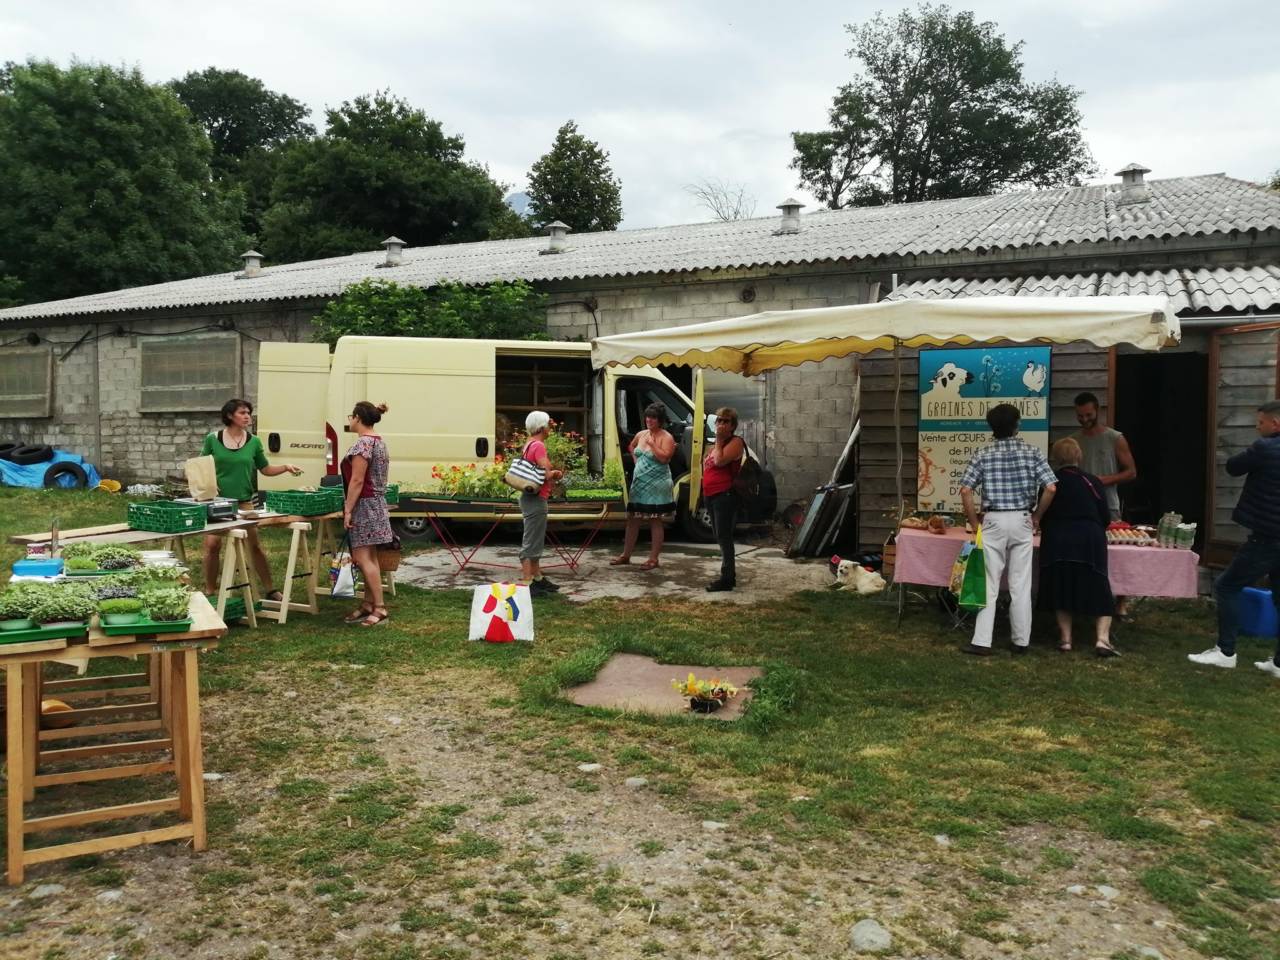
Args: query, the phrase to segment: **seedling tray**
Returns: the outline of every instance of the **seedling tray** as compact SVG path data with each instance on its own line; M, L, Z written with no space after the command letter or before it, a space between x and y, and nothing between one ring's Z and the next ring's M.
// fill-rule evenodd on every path
M183 633L189 631L193 622L191 618L174 621L160 621L140 620L130 624L108 625L102 625L98 628L105 636L127 636L136 635L140 636L160 634Z
M40 627L26 630L10 631L0 631L0 646L17 643L54 639L78 639L87 636L87 626L83 624L77 626L62 626Z
M69 569L65 570L65 575L69 577L98 577L126 573L130 568L118 570L114 570L98 568L89 570L78 570Z

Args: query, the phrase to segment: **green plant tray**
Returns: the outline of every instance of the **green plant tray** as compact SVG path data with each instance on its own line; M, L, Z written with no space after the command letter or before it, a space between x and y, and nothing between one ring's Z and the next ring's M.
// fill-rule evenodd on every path
M102 625L98 627L105 636L151 635L158 634L182 633L190 630L193 621L188 618L183 620L158 622L146 620L140 620L130 624L110 625Z
M244 600L238 596L234 596L227 599L223 620L227 623L243 618L246 614ZM211 605L216 609L217 599L216 595L207 597ZM254 601L255 612L263 609L261 601Z
M179 533L204 529L208 511L204 504L183 504L170 501L133 502L128 505L128 522L131 529L165 533Z
M385 500L388 505L398 505L400 496L399 484L395 483L388 483L385 492Z
M61 638L72 639L81 638L87 636L87 626L81 625L77 627L39 627L27 630L13 631L0 631L0 645Z
M301 516L318 516L342 511L345 491L340 487L327 487L317 491L266 491L265 501L267 509L288 515Z
M409 495L414 499L432 501L443 501L489 503L503 503L514 502L517 495L513 489L511 497L495 496L488 497L469 495L438 493L440 492L418 493Z
M69 577L94 577L107 576L129 572L126 570L111 570L98 568L90 570L74 570L68 569L64 570L65 575Z
M572 501L573 500L605 501L620 500L623 492L618 491L583 490L583 491L570 490L565 493L564 499Z

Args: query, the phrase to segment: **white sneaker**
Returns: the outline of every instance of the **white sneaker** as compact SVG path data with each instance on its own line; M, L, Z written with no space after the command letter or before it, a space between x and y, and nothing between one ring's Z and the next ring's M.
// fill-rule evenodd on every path
M1274 661L1269 659L1263 661L1259 661L1254 664L1256 668L1280 680L1280 666L1275 665Z
M1201 653L1188 655L1188 660L1196 664L1227 668L1235 668L1237 659L1235 655L1227 656L1221 652L1220 648L1216 646Z

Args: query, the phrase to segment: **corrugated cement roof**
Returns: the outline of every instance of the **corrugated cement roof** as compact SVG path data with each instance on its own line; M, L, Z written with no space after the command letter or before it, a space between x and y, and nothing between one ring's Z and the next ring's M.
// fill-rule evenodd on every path
M1218 174L1149 181L1150 201L1121 205L1119 184L1005 193L991 196L809 213L802 217L799 234L778 235L779 217L571 235L565 253L542 255L546 238L480 242L405 249L401 266L380 271L381 251L263 268L261 275L247 280L232 272L1 310L0 321L215 304L335 296L352 283L371 276L427 286L443 280L471 283L518 279L544 281L864 259L883 256L943 253L1214 234L1280 228L1280 196L1248 182Z
M1125 272L985 279L935 278L914 281L900 285L887 299L944 299L973 296L1031 296L1168 295L1175 313L1242 311L1249 309L1267 310L1280 304L1280 266L1268 265L1245 268L1185 269L1129 273Z

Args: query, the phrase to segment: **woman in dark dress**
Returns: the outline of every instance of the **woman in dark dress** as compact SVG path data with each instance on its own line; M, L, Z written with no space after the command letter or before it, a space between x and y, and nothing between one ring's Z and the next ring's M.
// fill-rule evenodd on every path
M1051 460L1059 465L1057 493L1041 521L1039 600L1041 606L1055 611L1060 636L1059 651L1071 651L1073 614L1096 618L1095 653L1102 657L1119 656L1110 641L1110 629L1115 606L1108 575L1106 531L1110 515L1103 486L1097 478L1080 469L1082 451L1077 441L1067 438L1052 445Z

